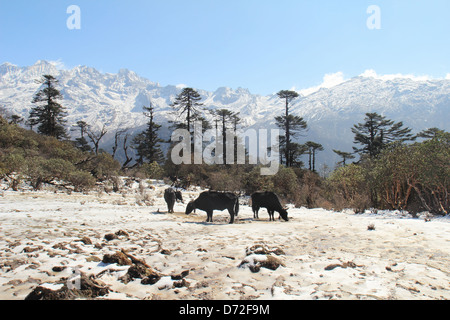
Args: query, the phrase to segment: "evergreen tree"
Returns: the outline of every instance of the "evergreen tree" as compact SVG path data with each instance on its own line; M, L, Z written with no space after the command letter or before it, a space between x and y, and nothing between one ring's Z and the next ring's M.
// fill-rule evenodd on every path
M291 167L293 165L294 159L292 155L295 148L292 145L292 138L296 136L298 132L307 128L307 123L302 117L290 115L289 103L300 95L294 91L282 90L277 94L279 98L285 100L285 116L280 116L275 118L277 126L285 131L285 135L281 137L283 142L283 146L280 141L280 149L284 150L285 159L285 163L287 167Z
M221 109L217 110L212 110L211 113L217 117L220 123L221 121L222 127L223 159L224 164L226 164L226 144L227 146L226 134L227 128L236 128L237 124L239 121L239 119L236 113L234 113L227 109ZM232 126L228 126L230 122ZM216 127L216 131L218 129L217 125ZM235 142L234 140L233 143Z
M23 122L24 120L23 118L17 115L13 114L10 118L9 124L13 124L17 125Z
M81 121L77 121L76 125L73 126L77 128L80 130L80 137L75 139L75 146L81 150L84 151L91 152L92 150L84 136L86 134L89 127L87 123L84 121L79 120ZM77 130L75 128L71 130Z
M426 139L431 139L435 138L444 133L445 133L445 131L435 127L425 130L421 131L417 136L418 137Z
M149 107L143 106L144 116L148 118L147 126L146 130L138 134L133 140L134 147L137 151L138 158L137 162L139 165L143 165L145 160L148 163L152 163L154 162L161 163L164 157L160 147L160 143L164 142L158 135L158 131L162 126L154 122L154 109L151 103Z
M67 115L63 106L56 101L63 98L62 96L56 88L58 81L57 79L50 75L44 75L42 79L37 82L42 83L44 87L36 93L32 102L38 106L32 108L30 112L29 122L30 126L38 125L38 132L45 135L54 137L60 140L61 139L66 137L66 132L63 126L65 122L64 117Z
M186 128L190 133L193 128L193 122L198 115L199 109L204 104L200 103L201 98L202 99L199 93L195 90L191 88L185 88L176 98L175 102L172 105L172 107L180 117L185 115L185 122L176 124L176 128Z
M341 151L332 149L334 150L332 151L335 153L343 159L340 163L344 164L342 165L345 166L346 166L346 160L353 159L356 157L351 153Z
M291 162L291 166L299 168L303 167L304 163L300 159L301 156L305 154L308 150L309 149L305 145L293 142L291 142L290 147L289 154L289 158ZM280 152L280 156L285 151L284 147ZM282 145L282 141L284 140L280 139L280 145Z
M311 141L309 141L304 145L308 148L309 160L309 170L315 172L315 160L316 152L319 151L323 151L324 149L322 145Z
M382 150L390 143L397 141L402 142L416 139L411 133L411 129L403 126L403 122L396 123L376 113L366 113L365 123L359 123L352 128L352 131L355 135L354 140L354 144L361 145L361 147L353 147L355 153L359 153L361 155L367 155L371 158L374 158L379 155Z

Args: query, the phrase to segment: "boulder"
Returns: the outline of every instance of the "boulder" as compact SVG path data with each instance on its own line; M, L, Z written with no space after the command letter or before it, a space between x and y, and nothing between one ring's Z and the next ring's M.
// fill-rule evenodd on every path
M82 272L80 275L80 280L78 286L68 286L66 281L64 281L64 285L58 290L54 290L41 286L36 287L30 294L28 294L25 300L63 300L86 299L91 299L107 295L110 291L108 287L99 281L93 276L88 276Z
M123 252L117 251L116 253L112 254L105 254L102 260L103 263L114 264L116 264L120 266L125 266L134 264L132 262Z

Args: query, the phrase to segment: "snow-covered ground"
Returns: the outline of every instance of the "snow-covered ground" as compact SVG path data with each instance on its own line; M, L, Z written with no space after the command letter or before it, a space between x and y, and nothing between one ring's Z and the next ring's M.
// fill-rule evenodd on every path
M139 188L137 183L119 193L92 192L87 194L55 192L5 191L0 192L0 299L23 299L39 285L55 290L62 287L65 279L75 279L77 274L94 275L96 280L109 287L109 294L97 299L368 299L450 299L450 224L448 219L413 219L406 215L391 212L357 215L347 212L333 212L320 209L290 208L290 222L269 222L265 208L260 213L260 218L255 220L246 199L242 198L237 223L229 225L229 213L215 211L213 223L205 223L206 213L199 211L188 216L184 215L185 206L188 201L195 198L201 190L183 191L184 203L175 204L175 214L168 214L162 192L167 186L154 181L152 187ZM161 279L153 285L141 283L141 279L137 278L127 283L120 279L126 274L129 267L101 262L104 256L122 250L145 262L161 275ZM281 265L275 270L251 267L273 256ZM171 276L183 273L185 282L176 288ZM127 233L107 242L104 236L121 230ZM80 240L86 237L92 241L90 245ZM257 245L265 254L259 256Z

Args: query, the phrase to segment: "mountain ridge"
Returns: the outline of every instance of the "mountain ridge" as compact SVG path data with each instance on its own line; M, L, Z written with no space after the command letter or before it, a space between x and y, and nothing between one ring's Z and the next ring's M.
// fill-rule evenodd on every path
M31 100L41 85L35 81L45 74L52 74L60 81L59 88L64 98L62 103L67 109L69 126L74 124L79 120L83 120L98 130L105 125L109 132L103 143L108 146L116 129L130 128L130 133L137 133L147 121L142 115L142 107L151 102L155 108L156 121L163 124L162 134L166 140L170 135L167 123L172 118L170 105L184 86L172 85L162 86L127 69L120 69L117 74L103 73L92 67L78 66L71 69L62 69L51 63L40 59L33 66L19 67L9 63L0 64L0 105L15 114L27 118L32 105ZM291 105L291 113L304 117L310 128L298 142L314 141L323 144L326 150L318 155L317 161L331 166L339 160L332 152L332 148L351 152L353 137L351 127L364 119L364 114L368 112L378 112L395 121L402 121L416 133L427 128L436 127L449 131L450 105L450 79L412 79L403 77L382 79L369 73L345 80L333 86L320 88L309 94L293 101ZM242 119L241 128L275 128L274 117L284 114L284 102L274 94L265 96L251 93L248 89L221 87L212 92L200 89L196 89L203 98L202 102L207 109L226 108L234 112L239 112Z

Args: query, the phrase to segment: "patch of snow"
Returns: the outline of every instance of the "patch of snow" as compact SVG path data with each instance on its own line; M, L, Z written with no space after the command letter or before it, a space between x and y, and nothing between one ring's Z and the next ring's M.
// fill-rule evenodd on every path
M350 212L334 212L321 209L289 208L290 222L269 222L264 209L260 214L260 219L254 220L251 208L244 200L235 224L228 225L229 216L227 212L214 211L214 223L206 223L206 214L202 211L186 216L184 212L186 204L176 203L174 214L167 214L167 207L163 199L164 183L157 181L146 181L146 191L151 199L151 203L135 206L141 198L138 184L132 184L118 193L92 192L85 194L44 191L37 192L4 190L0 199L0 299L23 299L35 287L42 284L53 289L60 288L61 278L71 279L77 270L96 277L111 288L110 294L99 299L391 299L450 299L449 283L450 258L450 226L448 218L434 218L430 221L410 218L401 212L389 211L367 212L361 215ZM141 279L134 279L125 285L120 279L127 273L129 266L101 263L103 256L123 250L143 261L163 276L155 285L141 285ZM283 266L275 270L263 269L255 273L246 268L238 267L243 260L248 267L266 259L267 255L247 254L247 249L256 245L282 249ZM173 288L172 276L185 270L190 270L185 279L190 288ZM125 230L129 235L110 241L104 240L104 234ZM202 189L183 190L183 198L194 199ZM91 238L92 246L80 242L83 237ZM67 267L60 272L52 271L55 266ZM376 227L372 232L367 229L370 223Z

